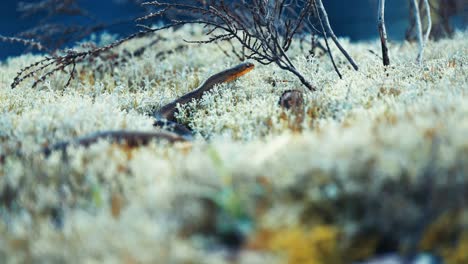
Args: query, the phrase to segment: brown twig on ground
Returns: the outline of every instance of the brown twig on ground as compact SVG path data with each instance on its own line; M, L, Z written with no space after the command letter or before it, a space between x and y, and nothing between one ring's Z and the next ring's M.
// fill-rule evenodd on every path
M121 18L109 23L105 23L99 22L97 18L81 6L81 2L76 0L42 0L33 2L19 2L16 9L21 13L21 17L33 17L36 26L25 31L16 34L16 40L23 39L33 39L42 46L41 50L46 51L48 56L41 60L28 66L20 71L15 78L11 86L13 88L25 80L30 78L35 80L32 86L34 87L56 73L62 71L69 71L69 77L65 86L69 85L71 81L75 76L75 71L77 64L89 63L89 66L98 57L107 64L114 66L127 61L130 54L127 52L119 53L110 51L114 48L131 39L149 34L145 32L136 33L103 47L87 47L85 51L68 50L58 51L66 45L73 44L84 39L93 33L98 32L111 27L131 22L134 23L134 18ZM53 21L64 16L71 17L80 17L86 19L85 23L76 24L67 22L58 24ZM32 42L29 43L22 41L22 43L34 48L40 47ZM146 47L141 47L144 49L137 50L135 56L140 56L138 52L144 53ZM136 0L131 2L140 5L142 1ZM94 70L100 70L101 64L97 69L93 67Z
M390 65L390 61L388 53L387 40L387 35L385 23L385 0L379 0L378 15L378 27L381 43L382 51L383 65L386 66Z

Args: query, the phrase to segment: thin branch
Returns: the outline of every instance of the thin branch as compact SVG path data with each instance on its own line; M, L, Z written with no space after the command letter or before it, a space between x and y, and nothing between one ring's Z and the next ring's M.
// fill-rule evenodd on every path
M426 13L427 25L427 29L424 35L424 37L422 31L423 31L422 27L421 16L419 8L419 7L416 3L414 10L415 14L414 15L416 20L417 28L417 34L419 45L419 50L417 58L418 63L422 65L424 50L428 42L432 27L431 10L430 5L428 0L423 0L424 5ZM413 1L413 6L415 3L415 1Z
M422 64L423 55L424 47L424 43L422 29L421 19L420 14L418 1L416 0L412 0L414 15L416 26L416 33L419 46L419 49L417 59L418 64Z
M431 10L431 8L428 0L424 0L424 3L426 11L427 25L427 29L424 38L424 42L426 46L428 43L432 28Z
M0 36L0 42L19 43L25 46L27 46L35 49L39 51L50 52L50 50L39 42L32 39L28 39L16 37L9 37L1 35Z
M326 51L329 55L331 61L336 73L337 73L340 79L342 79L342 75L339 70L336 64L332 53L330 48L327 35L327 31L325 29L323 21L319 12L318 13L318 8L316 4L314 2L314 5L316 9L317 15L319 22L320 26L321 26L324 39L326 46Z
M387 34L386 30L384 14L385 14L385 0L379 0L378 23L378 28L380 36L382 51L383 65L386 66L390 65L390 61L388 53L387 40Z
M65 88L69 85L74 76L75 68L76 64L95 57L102 53L110 50L122 44L131 39L142 37L150 34L156 31L147 31L143 32L139 32L105 46L96 48L81 52L70 50L66 51L64 55L59 56L47 57L20 70L14 79L11 88L14 88L27 79L33 77L36 79L32 86L34 88L40 83L44 81L49 77L58 72L64 70L71 65L72 69L70 72L70 79L66 82ZM47 72L43 74L43 70L47 70Z
M315 0L318 5L318 7L324 20L326 29L327 29L328 33L331 37L335 44L353 67L356 71L359 69L357 65L350 55L348 53L342 46L339 42L331 27L326 10L321 0Z

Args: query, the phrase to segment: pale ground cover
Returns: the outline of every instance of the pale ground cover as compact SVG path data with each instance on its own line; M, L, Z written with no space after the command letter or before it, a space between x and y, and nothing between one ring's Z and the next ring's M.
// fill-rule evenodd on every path
M361 68L356 73L334 49L344 79L338 79L326 55L306 59L298 44L292 48L293 59L299 70L318 88L318 92L309 93L294 76L274 66L257 65L253 71L234 82L220 86L201 100L183 107L178 120L198 133L194 142L171 144L159 142L133 149L101 141L88 148L68 148L67 155L57 152L46 158L38 152L43 146L98 131L122 129L152 131L151 111L196 87L208 76L239 63L234 56L228 57L217 45L188 45L177 52L155 59L159 53L185 44L182 39L199 38L200 28L185 28L179 31L161 33L165 38L140 57L101 72L93 71L101 62L97 61L90 67L78 67L77 78L66 89L67 73L60 73L32 90L30 80L13 89L9 86L19 69L40 59L39 55L25 55L9 59L0 65L0 155L4 156L0 163L0 262L23 263L219 263L225 262L250 263L345 263L371 256L377 246L374 237L399 240L397 250L418 247L440 254L451 264L458 256L457 245L468 242L459 237L444 253L438 253L430 239L424 239L433 221L455 209L458 215L448 229L458 229L467 218L468 132L468 32L459 32L453 38L427 44L423 66L416 65L417 44L413 43L394 43L390 45L391 67L384 68L376 53L380 51L378 41L352 44L343 39L344 44ZM306 100L305 119L301 124L294 124L294 116L281 110L277 103L282 92L289 89L303 89ZM245 238L242 250L233 257L226 253L233 243L232 233ZM122 47L131 50L152 39L132 40ZM363 236L367 239L363 250L355 250L355 241ZM222 45L223 50L230 50L230 45ZM350 250L362 255L351 256ZM304 243L312 246L303 250Z

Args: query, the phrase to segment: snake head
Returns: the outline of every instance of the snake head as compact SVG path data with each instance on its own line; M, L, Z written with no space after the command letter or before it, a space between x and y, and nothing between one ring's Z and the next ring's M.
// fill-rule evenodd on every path
M230 69L226 79L225 82L229 82L233 81L242 76L253 70L255 66L253 63L247 62L246 63L238 64L240 65L233 67L235 68Z

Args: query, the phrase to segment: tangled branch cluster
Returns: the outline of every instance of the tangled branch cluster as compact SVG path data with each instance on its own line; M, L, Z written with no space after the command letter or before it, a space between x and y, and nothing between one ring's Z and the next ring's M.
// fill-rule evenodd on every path
M69 70L69 78L65 86L67 87L70 83L70 82L74 77L76 65L87 60L93 59L99 56L103 53L112 49L131 39L138 38L147 34L144 32L139 32L105 46L91 49L86 51L78 52L74 50L67 50L64 55L57 55L49 56L22 69L20 71L14 79L10 87L14 88L27 79L31 78L35 78L32 88L36 87L40 83L44 81L49 77L57 72L66 70L70 65L72 70Z
M309 22L309 17L314 13L314 1L290 0L270 1L266 0L236 1L229 2L221 0L202 1L204 0L176 1L157 1L142 3L144 5L153 7L157 10L137 20L142 21L162 17L170 19L168 26L176 26L186 24L201 24L210 29L206 33L208 39L194 42L201 43L212 43L220 41L229 41L234 40L240 43L243 48L242 52L245 59L252 59L262 64L269 64L274 63L282 69L292 73L312 92L315 88L297 69L287 54L295 35L306 30L305 24ZM159 30L146 27L148 31Z
M236 1L214 0L166 0L141 3L146 10L152 10L149 14L137 19L138 22L147 22L151 19L156 18L168 21L164 26L155 28L142 25L143 31L129 36L104 47L96 47L80 52L71 50L60 53L51 47L48 52L50 56L21 70L12 83L13 88L26 79L34 78L33 87L55 73L61 71L68 70L70 77L67 86L74 77L76 64L91 60L129 40L139 36L145 36L169 28L175 28L188 24L197 24L205 26L207 39L202 41L191 41L198 43L215 43L221 41L237 41L241 46L233 46L233 52L242 60L251 59L265 65L274 63L282 69L292 73L311 91L317 90L296 67L287 54L296 36L310 34L312 47L316 44L315 34L320 33L324 37L327 51L338 75L341 76L332 56L327 39L329 35L335 44L350 63L354 69L358 69L356 63L341 45L331 28L325 8L320 0L244 0ZM46 12L47 17L63 14L75 16L87 16L87 12L79 7L76 0L65 0L52 9L51 5L56 4L56 0L43 0L34 4L20 4L20 9L27 15L35 14L39 12ZM37 48L36 42L45 46L43 42L63 43L55 40L50 32L65 32L46 22L20 36L24 44ZM69 28L65 31L73 36L84 32L89 34L106 26L97 24L86 29ZM316 30L313 25L312 20L320 22L321 30ZM38 35L47 36L42 39L34 38ZM38 41L30 41L26 39L35 39ZM50 34L39 34L46 31ZM64 37L68 34L58 34ZM72 41L68 38L65 42Z
M33 87L58 71L69 70L70 77L67 83L74 77L76 63L89 62L97 57L112 58L119 55L103 57L102 53L107 52L125 42L138 36L145 36L169 28L177 28L186 24L197 24L205 26L207 39L200 41L187 41L198 43L216 43L221 41L238 42L239 46L233 46L233 52L240 60L251 59L263 64L275 64L282 69L291 72L311 91L317 90L296 67L288 55L291 44L297 36L311 35L311 47L320 46L327 52L338 75L342 77L331 53L328 36L356 71L358 67L356 63L339 42L331 27L326 10L321 0L165 0L146 2L142 0L133 0L128 2L140 5L144 8L146 15L137 19L139 23L146 22L156 18L167 22L164 26L155 28L140 25L144 30L117 41L105 47L93 47L81 52L71 50L63 52L57 50L65 45L80 40L94 32L100 31L110 26L128 22L128 20L115 21L111 24L99 23L95 21L89 25L60 25L49 22L56 16L78 16L92 20L96 20L88 11L82 8L77 0L42 0L37 2L20 2L17 7L24 17L46 15L34 28L19 33L14 37L0 36L0 41L18 43L48 53L48 57L25 68L18 73L12 85L13 88L26 79L34 78ZM412 0L411 26L406 36L412 35L415 27L420 47L417 61L421 62L423 51L433 24L435 28L432 32L432 38L442 28L444 32L451 32L449 19L454 15L459 14L463 6L460 0ZM385 0L379 0L379 19L378 24L382 46L383 64L390 65L388 53L386 29L384 20ZM426 33L423 40L420 14L418 9L419 5L424 5L426 11L423 15L428 19ZM317 40L317 35L321 35L325 43L325 48ZM432 22L430 19L432 10L437 16ZM137 53L143 52L148 47L141 47ZM130 58L118 58L119 61L125 61ZM318 31L313 25L319 26ZM110 63L115 66L115 61Z

